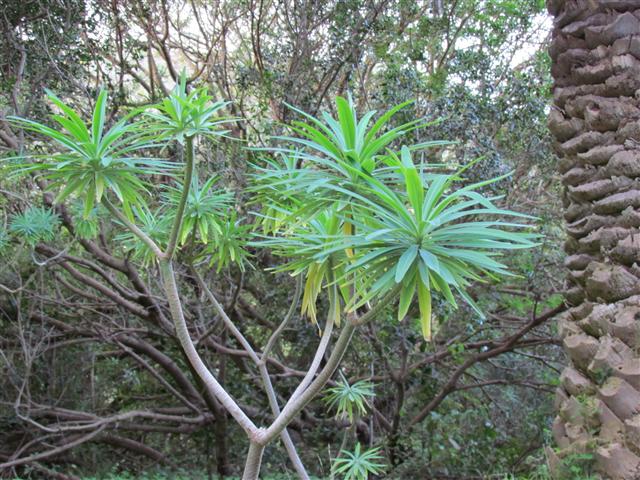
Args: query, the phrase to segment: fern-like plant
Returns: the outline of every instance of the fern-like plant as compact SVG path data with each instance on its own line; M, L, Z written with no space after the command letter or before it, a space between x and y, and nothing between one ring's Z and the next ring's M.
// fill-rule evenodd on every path
M196 174L192 179L186 203L184 218L179 238L180 243L184 244L191 235L198 236L201 243L207 244L212 239L222 234L222 228L221 224L224 220L233 204L233 193L216 187L219 180L219 176L213 176L201 185ZM167 205L171 207L169 211L175 211L180 201L181 195L184 189L182 184L178 181L175 186L167 187L166 197Z
M30 207L20 214L14 216L11 220L8 230L20 240L31 246L33 246L42 241L50 241L55 238L60 222L59 217L49 209L42 207Z
M332 473L341 475L344 480L368 480L370 475L380 475L384 470L385 464L380 461L384 459L380 452L380 448L374 448L363 451L360 443L357 443L353 452L342 450L339 457L334 460L332 468Z
M326 390L327 395L324 400L329 409L335 409L337 416L346 416L352 424L356 415L364 415L366 412L366 405L367 399L375 396L373 388L375 386L370 382L365 380L361 380L351 384L343 377L337 385Z

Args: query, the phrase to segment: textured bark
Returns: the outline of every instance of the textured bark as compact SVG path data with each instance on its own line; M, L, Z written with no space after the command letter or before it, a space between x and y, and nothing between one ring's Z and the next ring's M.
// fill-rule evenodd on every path
M567 240L565 244L567 276L566 300L572 307L560 317L558 323L570 364L563 372L556 402L559 413L552 428L558 450L548 452L550 466L557 478L563 478L564 462L576 453L592 453L595 470L604 478L617 480L640 479L640 274L640 0L547 0L548 11L554 16L553 40L550 51L554 81L554 105L549 117L549 127L556 140L556 150L560 157L558 166L565 189L564 197Z

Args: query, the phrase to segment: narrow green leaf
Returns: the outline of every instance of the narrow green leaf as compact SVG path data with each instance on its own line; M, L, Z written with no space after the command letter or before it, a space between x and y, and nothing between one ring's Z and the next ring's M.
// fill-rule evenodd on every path
M416 287L416 280L414 275L412 279L404 284L400 294L400 298L398 310L398 321L402 321L407 314L414 296Z
M400 257L397 264L395 272L395 282L398 283L405 277L405 275L412 265L418 253L418 245L411 245Z
M92 123L92 137L94 145L98 145L102 136L103 131L105 122L107 99L107 90L102 89L99 94L96 103L93 114Z
M431 311L432 307L430 290L421 282L418 282L418 295L420 314L420 322L423 336L426 341L430 341L432 331L431 327L432 313Z

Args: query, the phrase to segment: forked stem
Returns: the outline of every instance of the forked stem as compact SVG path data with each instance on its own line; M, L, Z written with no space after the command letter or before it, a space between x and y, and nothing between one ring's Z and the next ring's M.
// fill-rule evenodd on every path
M222 319L224 324L228 328L244 349L252 360L258 367L263 385L265 391L274 417L277 417L281 412L273 385L267 367L266 362L267 358L265 354L259 357L247 339L229 317L223 307L206 284L204 280L193 266L191 272L218 314ZM308 480L309 477L303 464L298 454L295 446L286 428L280 434L285 448L298 475L301 480ZM291 317L299 296L299 292L297 291L292 305L281 326L286 324Z
M258 433L258 429L255 425L217 380L203 361L196 349L190 336L185 319L174 273L171 261L163 259L160 263L160 269L167 299L178 339L189 361L198 375L203 381L208 389L221 403L245 431L250 438Z

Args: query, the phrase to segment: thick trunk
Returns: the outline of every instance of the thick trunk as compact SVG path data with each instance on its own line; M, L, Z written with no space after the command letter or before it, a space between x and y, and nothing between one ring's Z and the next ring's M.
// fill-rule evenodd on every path
M552 428L559 451L548 451L552 468L560 479L570 466L581 463L586 470L593 468L605 479L640 479L640 125L640 0L548 0L548 9L555 18L551 53L554 83L554 105L550 113L549 126L557 141L557 150L560 156L559 168L565 188L565 218L567 222L566 261L568 272L567 302L573 307L560 318L558 323L570 364L563 372L557 400L558 415ZM576 460L579 453L591 454L592 461Z

